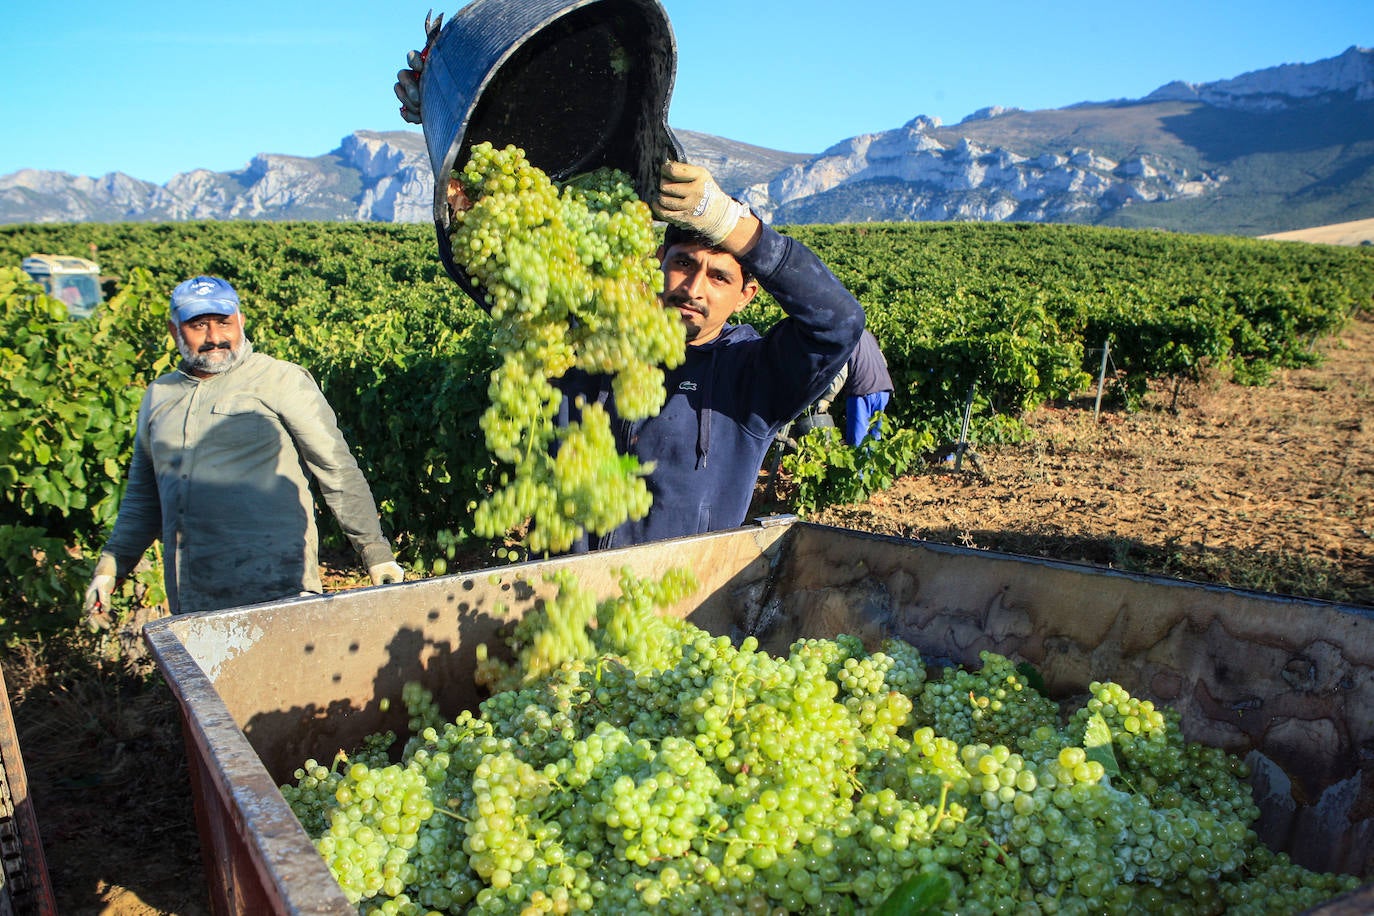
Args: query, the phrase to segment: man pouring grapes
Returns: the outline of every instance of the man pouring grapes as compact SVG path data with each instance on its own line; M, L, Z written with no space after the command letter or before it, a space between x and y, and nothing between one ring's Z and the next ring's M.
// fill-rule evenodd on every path
M807 246L774 230L722 190L707 170L656 151L648 161L667 157L645 202L619 177L602 187L595 172L573 177L561 191L512 144L501 145L493 135L513 132L502 119L483 120L472 114L468 162L437 178L448 183L448 218L436 219L449 271L493 315L502 362L491 378L492 407L481 421L490 453L506 468L474 514L474 531L486 537L524 528L526 549L549 552L621 546L736 527L745 520L765 453L777 432L824 391L858 343L866 319L861 305ZM439 32L428 22L425 50L411 51L394 87L405 121L423 124L421 86ZM763 289L788 313L764 334L731 320ZM668 224L657 252L663 285L653 272L654 217ZM482 111L518 112L528 100L521 96L484 106ZM599 186L590 192L577 186L590 176ZM685 339L659 307L676 315ZM649 277L638 274L647 260Z
M705 168L671 160L663 165L657 195L649 202L654 214L668 223L659 255L664 276L661 305L678 312L689 342L684 363L665 374L666 403L655 417L615 425L619 449L652 469L646 480L654 502L645 518L629 521L596 542L595 547L621 546L739 526L745 519L761 464L775 433L823 391L850 356L864 327L864 309L814 253L798 241L778 233L721 190ZM761 288L771 294L788 315L765 333L729 320L752 301ZM605 390L588 394L606 401Z

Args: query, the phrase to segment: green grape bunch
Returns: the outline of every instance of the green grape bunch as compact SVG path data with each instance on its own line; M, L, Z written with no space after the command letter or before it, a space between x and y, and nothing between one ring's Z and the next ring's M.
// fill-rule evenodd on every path
M559 592L505 634L510 663L485 656L478 676L494 693L445 722L431 693L416 684L402 689L411 731L394 762L371 737L328 767L308 759L282 791L342 890L364 916L581 913L672 914L1015 914L1170 913L1204 916L1300 912L1359 885L1355 876L1311 872L1258 842L1257 816L1241 762L1221 750L1184 741L1177 714L1108 682L1092 682L1083 705L1062 710L1023 679L1010 658L983 651L977 672L952 667L930 681L918 649L894 637L872 653L854 635L797 639L782 658L762 650L756 638L715 636L663 610L679 606L696 585L684 569L647 581L622 570L619 597L597 598L566 569L551 576Z
M456 213L450 239L453 259L482 291L493 321L492 341L501 358L487 388L491 402L480 422L490 454L506 468L492 493L475 507L474 528L482 537L498 537L528 526L524 546L536 553L566 551L585 531L599 536L648 513L651 499L643 478L651 469L617 452L608 414L596 404L579 404L580 419L559 429L555 421L563 398L556 382L572 370L609 377L618 415L631 420L655 416L665 402L664 370L682 364L686 337L677 316L659 305L662 279L652 215L623 171L602 168L557 185L512 145L501 149L478 143L458 177L470 206Z
M939 680L928 685L920 696L919 713L940 733L953 738L962 744L977 741L1012 743L1017 736L1030 732L1036 725L1056 721L1058 705L1031 688L1009 659L991 652L980 652L981 668L976 672L958 668L948 669Z

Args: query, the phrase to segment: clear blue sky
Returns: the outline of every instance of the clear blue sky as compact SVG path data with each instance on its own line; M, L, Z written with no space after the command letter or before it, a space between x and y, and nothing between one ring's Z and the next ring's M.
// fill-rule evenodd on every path
M1167 81L1209 82L1284 63L1307 63L1337 55L1352 45L1374 47L1374 4L1367 0L1159 0L1142 4L985 2L979 4L895 0L664 0L678 44L678 69L670 124L791 152L816 152L855 134L895 128L921 113L953 123L981 107L1057 108L1080 101L1140 97ZM231 3L7 0L0 50L0 175L31 167L96 177L115 170L158 183L191 169L238 170L259 152L312 156L326 154L354 129L403 130L391 86L408 50L421 44L427 2L340 0L330 3L248 0ZM448 16L462 7L434 7Z

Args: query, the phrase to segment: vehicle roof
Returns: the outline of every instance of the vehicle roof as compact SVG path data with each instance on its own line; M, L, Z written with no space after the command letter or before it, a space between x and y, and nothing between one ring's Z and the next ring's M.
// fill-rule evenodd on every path
M49 273L56 272L99 272L99 267L96 262L80 257L64 255L35 254L23 259L21 269L28 271L32 269L46 269Z

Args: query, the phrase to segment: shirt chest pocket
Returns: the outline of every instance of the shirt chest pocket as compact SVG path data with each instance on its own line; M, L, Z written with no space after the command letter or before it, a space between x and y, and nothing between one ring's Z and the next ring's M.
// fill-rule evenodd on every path
M203 439L206 444L216 449L237 450L259 447L277 440L279 427L275 417L259 399L250 397L234 397L214 404L210 410L210 422Z

